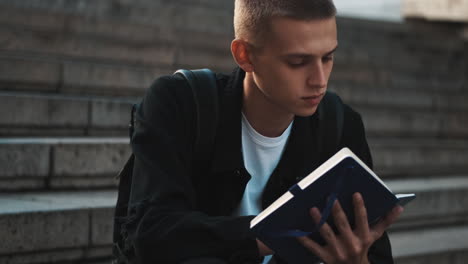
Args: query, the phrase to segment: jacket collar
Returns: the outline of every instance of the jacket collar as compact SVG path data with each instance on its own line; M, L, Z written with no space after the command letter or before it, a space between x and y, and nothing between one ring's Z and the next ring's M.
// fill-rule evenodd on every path
M215 145L213 155L212 172L217 173L227 171L240 170L238 169L244 168L242 153L241 136L241 117L243 86L243 81L245 76L245 72L239 68L236 68L231 75L230 75L226 85L222 87L219 105L219 118L215 141Z

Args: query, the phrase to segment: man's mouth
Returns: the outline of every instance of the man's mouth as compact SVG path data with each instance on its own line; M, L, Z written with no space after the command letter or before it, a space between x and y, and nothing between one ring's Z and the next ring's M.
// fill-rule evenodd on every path
M321 94L308 96L307 97L303 97L303 99L315 99L320 97L324 95L322 92Z
M308 96L304 97L301 98L309 104L312 105L318 105L323 97L324 95L324 93L320 93L322 94Z

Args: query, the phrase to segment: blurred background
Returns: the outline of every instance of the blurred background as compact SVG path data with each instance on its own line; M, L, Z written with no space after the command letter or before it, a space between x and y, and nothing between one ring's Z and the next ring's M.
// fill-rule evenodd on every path
M116 197L116 175L130 154L127 128L131 104L138 101L153 79L164 74L170 74L177 69L206 67L228 73L235 67L228 48L233 36L232 22L233 0L42 0L0 1L0 263L10 264L71 263L109 263L111 251L112 215ZM376 171L395 192L415 192L419 196L407 209L399 222L391 229L390 234L397 263L407 264L426 263L468 263L468 0L373 0L359 1L335 0L338 10L339 44L330 89L338 91L343 99L362 114L373 154Z

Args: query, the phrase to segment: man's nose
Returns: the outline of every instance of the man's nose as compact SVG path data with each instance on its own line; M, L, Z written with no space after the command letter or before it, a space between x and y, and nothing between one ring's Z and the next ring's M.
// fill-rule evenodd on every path
M307 80L307 83L308 87L319 88L321 88L326 87L327 83L327 79L325 75L324 66L322 62L323 61L317 61L316 63L312 64L308 72L309 72Z

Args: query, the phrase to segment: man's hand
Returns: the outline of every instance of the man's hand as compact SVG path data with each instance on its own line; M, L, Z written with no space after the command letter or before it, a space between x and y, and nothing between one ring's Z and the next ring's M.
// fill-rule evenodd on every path
M274 254L274 252L269 248L261 241L258 239L256 239L258 249L260 257L261 256L265 256Z
M369 264L367 256L369 249L374 242L382 236L384 232L391 224L395 222L404 209L400 206L396 206L382 219L376 224L369 228L367 217L367 213L362 196L358 193L353 194L353 201L355 217L355 226L354 230L351 228L346 216L337 200L332 208L333 219L339 234L335 234L331 227L327 223L323 224L319 231L326 242L326 246L322 246L307 237L301 237L297 239L308 249L328 264L336 264L340 263L355 264ZM321 215L318 209L314 207L309 211L316 224L320 221Z

